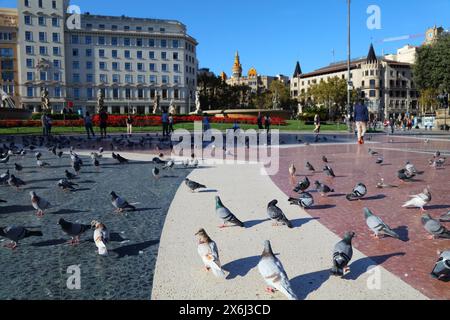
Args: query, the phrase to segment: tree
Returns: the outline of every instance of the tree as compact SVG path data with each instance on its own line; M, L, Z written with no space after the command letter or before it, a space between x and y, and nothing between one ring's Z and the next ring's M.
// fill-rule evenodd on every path
M436 110L433 109L438 105L437 95L438 97L439 93L437 89L431 88L426 88L428 89L423 89L421 90L419 99L419 103L421 107L421 113L424 114L428 113L432 113Z

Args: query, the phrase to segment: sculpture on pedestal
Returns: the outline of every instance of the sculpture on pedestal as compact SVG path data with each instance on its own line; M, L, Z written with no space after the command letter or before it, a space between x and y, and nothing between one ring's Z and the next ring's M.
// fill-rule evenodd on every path
M273 108L274 110L278 109L280 103L279 102L279 97L278 90L276 90L273 96Z
M159 113L160 109L160 98L158 94L156 92L154 99L153 115L154 114L155 114Z
M51 106L49 97L49 93L47 88L42 88L41 91L41 107L44 112L46 112L50 110Z
M195 113L198 114L202 114L200 98L200 92L198 91L196 91L195 98L195 102L196 108Z
M169 107L169 114L174 115L176 114L176 108L175 108L173 99L171 99Z
M97 112L100 113L103 111L104 111L104 95L102 90L98 90L97 95Z

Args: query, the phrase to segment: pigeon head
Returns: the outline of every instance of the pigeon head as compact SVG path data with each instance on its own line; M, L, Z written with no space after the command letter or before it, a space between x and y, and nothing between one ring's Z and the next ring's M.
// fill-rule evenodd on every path
M263 256L272 256L274 255L272 249L271 244L269 240L265 240L267 241L264 241L264 249L262 255Z
M432 218L428 213L424 213L421 218L421 220L426 222L427 221L432 219Z
M207 243L211 242L211 240L209 236L203 228L202 228L194 235L198 236L199 243Z
M224 206L219 196L217 196L215 197L216 203L216 208L219 208L224 207Z
M352 239L357 235L353 232L346 232L343 239L346 243L351 244Z
M36 193L34 191L30 191L30 193L29 193L32 198L36 197Z
M278 204L278 200L271 200L273 201L269 202L268 207L274 206Z
M364 210L364 215L366 219L374 214L367 208L362 209Z
M320 186L320 182L319 181L315 181L314 183L316 187L319 187Z
M117 197L117 195L113 190L110 194L112 198L112 199L116 199Z
M63 227L67 225L68 223L67 221L62 218L61 217L58 221L58 225L63 226Z

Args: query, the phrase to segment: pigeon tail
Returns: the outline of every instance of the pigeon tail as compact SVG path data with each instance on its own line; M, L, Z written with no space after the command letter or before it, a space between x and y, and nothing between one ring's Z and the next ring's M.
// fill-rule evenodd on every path
M389 228L384 228L382 231L387 235L391 237L396 239L400 239L400 237L396 232Z

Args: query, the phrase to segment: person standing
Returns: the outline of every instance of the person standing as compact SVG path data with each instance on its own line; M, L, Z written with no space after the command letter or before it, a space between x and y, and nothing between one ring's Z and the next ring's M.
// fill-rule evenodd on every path
M174 119L172 114L170 114L169 117L169 130L168 128L169 134L170 134L174 132Z
M316 114L314 120L315 127L314 132L315 133L319 134L320 132L321 125L320 118L319 114Z
M265 129L267 130L267 134L269 134L270 131L271 119L269 115L266 115L265 118Z
M261 130L263 129L263 118L260 112L258 114L257 121L258 129Z
M51 136L52 124L52 120L50 116L46 115L46 119L47 133L48 136Z
M395 122L393 117L390 117L389 121L389 125L391 130L391 134L394 134L395 128Z
M93 137L95 137L95 134L93 130L93 126L92 119L89 112L86 112L84 119L84 121L85 129L87 133L88 139L91 139L90 135L92 134Z
M47 117L45 113L42 113L41 118L41 123L43 132L43 136L47 136L48 135L48 131L47 130L48 126L47 121L48 121Z
M210 129L209 120L208 116L205 114L204 113L203 122L203 130L206 131Z
M127 129L127 133L130 137L132 135L133 125L133 119L131 115L132 114L128 114L126 121Z
M364 105L363 101L360 101L355 107L354 115L354 119L355 119L358 137L358 143L360 144L364 144L364 138L367 128L367 124L369 120L369 116L367 107Z
M107 132L108 116L107 112L104 110L102 110L99 115L100 121L100 131L102 139L107 137Z
M168 127L169 123L168 114L166 109L164 109L162 115L161 119L162 121L163 132L163 136L167 136L169 135L168 131Z

